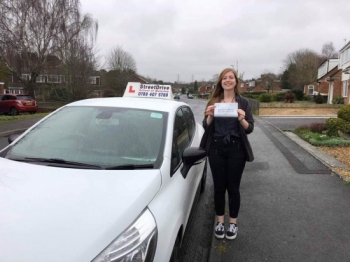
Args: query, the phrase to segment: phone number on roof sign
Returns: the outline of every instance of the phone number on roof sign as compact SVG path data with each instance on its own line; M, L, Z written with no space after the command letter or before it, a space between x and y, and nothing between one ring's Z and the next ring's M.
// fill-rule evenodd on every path
M170 95L167 93L163 93L147 92L138 92L138 96L146 97L150 96L148 97L167 97Z

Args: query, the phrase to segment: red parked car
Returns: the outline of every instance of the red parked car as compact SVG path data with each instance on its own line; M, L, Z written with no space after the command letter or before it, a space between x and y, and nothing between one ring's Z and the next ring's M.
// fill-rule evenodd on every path
M37 112L37 104L35 100L32 97L28 95L18 94L3 94L5 95L0 95L0 112L5 114L16 115L20 113L27 112L33 114Z

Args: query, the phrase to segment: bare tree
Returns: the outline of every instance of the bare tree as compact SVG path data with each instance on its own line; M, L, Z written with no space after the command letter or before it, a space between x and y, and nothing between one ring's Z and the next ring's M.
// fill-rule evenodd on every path
M60 54L59 57L62 62L59 70L62 74L65 80L64 85L60 86L66 91L61 92L61 100L68 101L73 101L86 98L89 96L92 90L88 88L91 83L91 77L93 73L98 67L98 58L96 58L96 53L93 46L88 42L83 39L78 38L73 40L67 45L65 49L60 50Z
M109 52L106 57L106 62L109 69L110 70L128 71L132 71L137 72L136 62L131 54L123 50L122 46L118 46L109 51Z
M0 58L10 73L22 82L30 95L35 96L34 91L36 79L44 69L52 67L57 67L57 64L50 65L48 58L56 55L63 49L67 48L68 44L79 36L92 41L96 38L98 26L89 14L82 16L80 9L80 0L0 0ZM22 73L30 73L30 79L22 79Z
M208 81L216 83L219 77L219 74L214 74L210 80Z
M328 42L323 45L321 53L322 55L325 59L338 58L338 54L335 50L335 48L333 44L333 42Z
M107 54L106 59L107 66L110 70L106 76L106 80L108 87L114 89L117 96L121 96L122 95L129 80L137 71L136 62L131 54L123 50L122 46L118 46L114 48Z
M301 49L289 54L284 61L284 69L288 71L288 81L292 88L302 89L304 85L312 82L317 79L317 71L321 61L322 61L322 57L315 52L311 50L307 49Z
M277 78L277 76L272 72L268 70L265 70L263 74L261 76L261 84L268 92L269 93L270 91L273 92L274 82Z

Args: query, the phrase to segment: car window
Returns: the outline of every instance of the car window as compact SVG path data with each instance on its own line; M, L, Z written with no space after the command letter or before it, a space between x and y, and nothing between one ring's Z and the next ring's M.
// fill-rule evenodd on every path
M9 95L5 95L3 99L5 101L12 100L16 99L14 97Z
M171 174L173 174L179 166L181 162L182 154L185 149L189 146L191 140L189 135L189 131L186 119L181 109L178 109L175 116L172 147L172 154L171 167L172 171Z
M0 95L0 102L2 100L4 96L2 95Z
M65 107L49 117L14 145L7 153L5 157L15 159L28 157L43 158L55 158L107 167L119 165L139 164L157 164L162 159L164 144L167 117L167 113L147 110L107 107Z
M194 135L195 129L195 121L193 113L190 108L186 107L184 107L182 108L184 117L186 120L188 127L189 135L191 141Z
M27 95L17 95L16 98L16 100L33 100L33 98Z

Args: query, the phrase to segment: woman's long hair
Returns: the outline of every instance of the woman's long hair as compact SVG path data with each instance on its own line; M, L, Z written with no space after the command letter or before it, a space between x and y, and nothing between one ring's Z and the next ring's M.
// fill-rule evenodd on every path
M236 80L236 84L234 88L234 91L235 95L239 95L239 91L238 89L239 83L239 79L235 70L231 68L225 68L220 74L216 83L216 87L214 89L212 93L212 97L211 98L208 102L206 108L209 106L222 101L224 97L224 90L221 84L223 78L225 74L229 72L233 72L234 75Z

